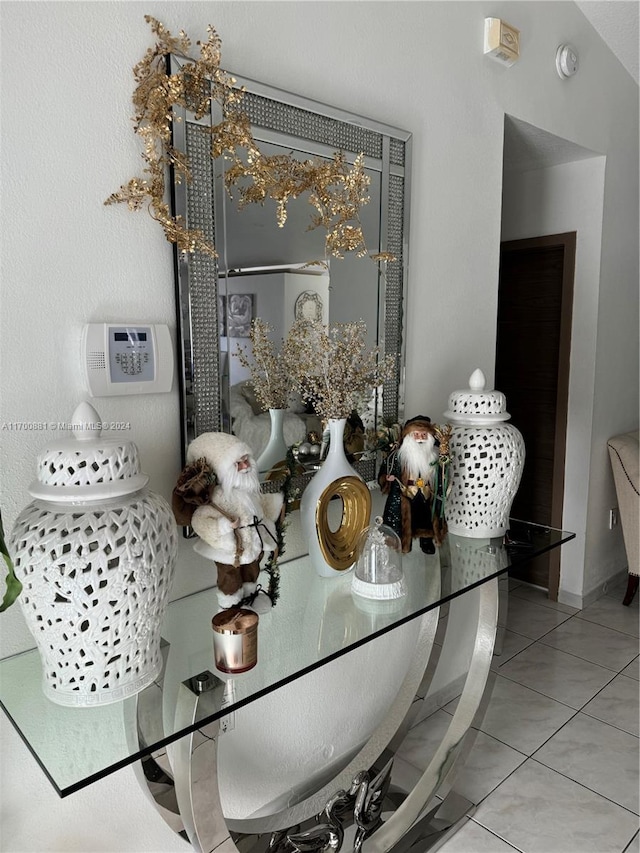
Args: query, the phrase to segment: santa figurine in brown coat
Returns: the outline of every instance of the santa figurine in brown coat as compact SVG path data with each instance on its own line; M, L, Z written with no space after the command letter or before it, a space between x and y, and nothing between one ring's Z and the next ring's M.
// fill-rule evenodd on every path
M242 599L256 592L261 560L266 553L277 550L278 538L276 523L282 512L283 496L282 492L261 494L256 463L249 446L230 433L203 433L190 443L187 452L187 463L180 476L173 495L173 510L179 524L190 524L199 538L193 548L196 552L216 563L217 571L218 601L225 608L238 605Z
M391 451L382 465L378 479L382 493L388 495L383 516L384 523L391 527L400 537L403 553L410 552L413 538L419 538L421 550L427 554L435 554L435 545L441 545L447 531L446 523L442 511L444 503L438 465L440 456L438 440L438 429L427 416L418 416L406 421L402 431L402 438L399 446Z

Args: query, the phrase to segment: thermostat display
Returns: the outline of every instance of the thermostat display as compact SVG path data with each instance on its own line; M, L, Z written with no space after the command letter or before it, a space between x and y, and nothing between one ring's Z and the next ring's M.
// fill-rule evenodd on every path
M171 390L174 364L172 343L167 325L124 324L91 324L85 327L83 337L83 356L87 380L92 396L104 396L166 392Z

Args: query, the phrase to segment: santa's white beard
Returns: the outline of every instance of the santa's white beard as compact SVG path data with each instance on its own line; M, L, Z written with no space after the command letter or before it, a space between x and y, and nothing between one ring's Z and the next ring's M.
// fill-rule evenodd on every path
M259 479L255 464L252 464L250 468L246 468L241 471L234 467L231 471L227 473L221 484L226 498L238 500L247 506L253 514L259 505L260 485Z
M402 468L409 478L414 480L420 477L428 482L432 481L434 473L433 462L437 460L438 454L433 436L429 435L423 443L417 441L409 434L403 440L398 453Z
M255 466L251 464L251 467L239 470L234 466L225 476L221 484L226 495L230 495L236 490L240 490L254 492L260 492L260 486L258 474Z

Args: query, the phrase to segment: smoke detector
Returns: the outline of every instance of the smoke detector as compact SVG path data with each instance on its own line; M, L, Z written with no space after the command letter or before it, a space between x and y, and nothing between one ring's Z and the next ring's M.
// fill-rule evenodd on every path
M556 53L556 66L559 76L564 79L571 77L576 74L579 65L577 52L575 48L568 44L564 44L559 46Z

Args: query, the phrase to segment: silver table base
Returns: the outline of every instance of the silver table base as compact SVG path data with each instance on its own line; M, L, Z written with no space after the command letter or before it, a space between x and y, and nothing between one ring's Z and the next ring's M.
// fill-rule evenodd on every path
M490 668L498 627L499 600L508 580L493 579L449 602L446 629L461 600L473 604L474 619L470 660L455 713L432 759L409 791L395 784L390 760L422 709L442 651L459 640L446 630L442 646L434 642L440 617L438 607L421 617L415 656L397 698L383 720L354 758L332 780L296 804L265 817L225 821L220 803L217 774L217 746L221 731L219 719L200 728L171 745L169 753L162 751L137 764L137 775L165 820L201 853L292 853L296 851L361 850L365 853L423 853L437 849L476 807L453 791L454 779L473 743L478 723L488 702L493 681ZM210 673L203 673L180 686L175 721L176 730L196 723L222 708L224 683ZM154 697L147 692L139 697L137 711L139 747L161 738L162 696ZM373 791L371 784L385 766L390 772L384 791ZM340 791L346 796L334 798Z

